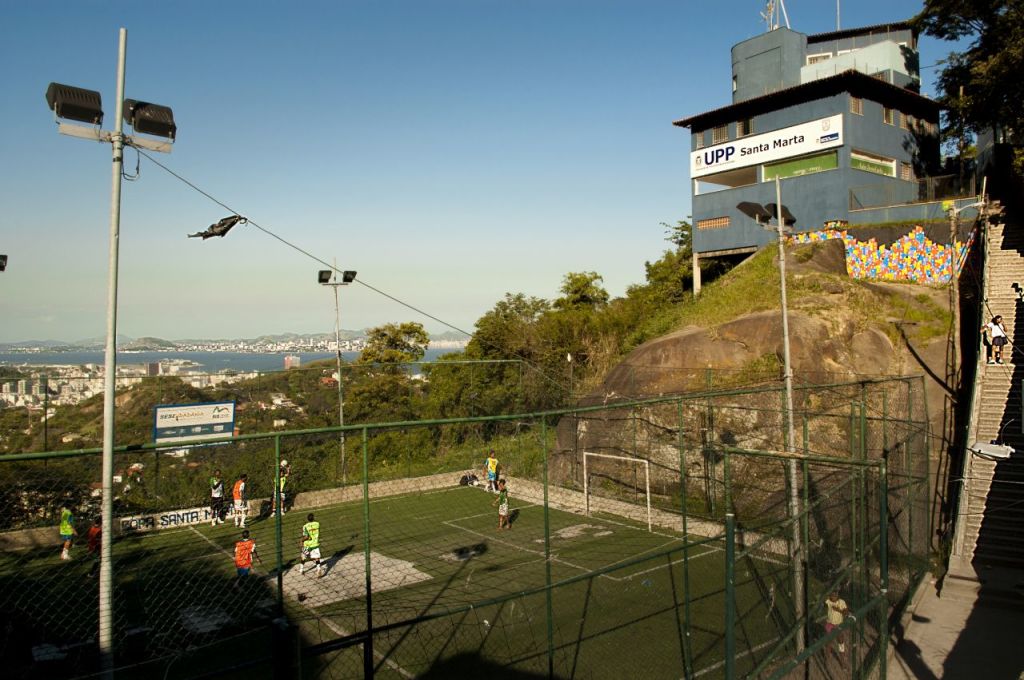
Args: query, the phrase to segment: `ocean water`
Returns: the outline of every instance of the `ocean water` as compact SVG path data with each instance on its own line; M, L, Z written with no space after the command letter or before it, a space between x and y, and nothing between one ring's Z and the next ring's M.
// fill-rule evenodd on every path
M145 364L175 359L192 361L202 366L205 372L218 372L225 369L266 372L284 370L284 356L300 356L302 367L313 361L335 358L333 353L254 353L232 352L144 352L117 353L118 366ZM105 356L103 351L75 351L71 352L0 352L0 365L24 366L59 365L79 366L86 364L103 365ZM443 349L427 349L423 361L432 361L445 354L459 350L447 348ZM343 360L350 362L358 358L360 352L342 352Z

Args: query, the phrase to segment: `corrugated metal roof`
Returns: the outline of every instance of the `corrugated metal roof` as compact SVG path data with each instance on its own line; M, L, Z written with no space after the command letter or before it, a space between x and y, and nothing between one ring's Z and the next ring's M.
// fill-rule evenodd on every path
M853 95L900 107L903 112L937 121L940 106L937 102L905 88L893 85L874 77L851 69L832 76L812 81L678 120L673 122L675 126L703 130L721 124L757 115L843 92L849 92Z

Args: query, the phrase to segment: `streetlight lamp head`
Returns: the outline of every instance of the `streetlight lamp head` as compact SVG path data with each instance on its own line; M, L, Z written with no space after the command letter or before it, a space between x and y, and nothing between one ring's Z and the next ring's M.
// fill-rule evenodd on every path
M350 283L356 279L357 271L347 270L343 272L342 279L342 283Z
M781 211L784 225L795 225L796 219L785 205L781 205ZM770 213L772 217L777 217L778 213L778 209L776 203L770 203L765 205L765 209Z
M333 272L330 270L320 270L318 273L318 283L322 284L326 284L330 282L332 277Z
M48 86L45 97L49 107L57 117L97 125L102 123L103 115L100 92L52 82Z
M767 223L771 219L772 215L761 204L745 201L737 204L736 208L741 212L752 219L761 224Z
M0 272L5 271L6 269L8 257L7 255L0 255Z
M133 127L136 132L147 134L174 140L176 135L176 126L174 122L173 113L170 107L129 99L124 99L123 117L124 121Z

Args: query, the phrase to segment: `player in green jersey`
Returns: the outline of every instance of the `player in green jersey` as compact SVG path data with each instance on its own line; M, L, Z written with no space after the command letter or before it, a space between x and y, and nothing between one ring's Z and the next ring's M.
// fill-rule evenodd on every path
M321 555L319 538L320 528L320 523L316 521L313 513L307 514L307 522L302 526L300 561L300 575L304 573L306 559L313 559L315 562L315 568L318 578L324 576L324 567L321 561Z
M62 544L61 560L70 560L70 550L72 546L73 539L77 532L74 526L74 516L71 510L65 506L61 510L59 532Z

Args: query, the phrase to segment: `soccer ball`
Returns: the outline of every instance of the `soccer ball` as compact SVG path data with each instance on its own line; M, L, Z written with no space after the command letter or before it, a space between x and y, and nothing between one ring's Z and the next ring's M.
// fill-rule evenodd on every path
M280 467L286 467L288 466L288 462L286 459L282 459L280 462Z

